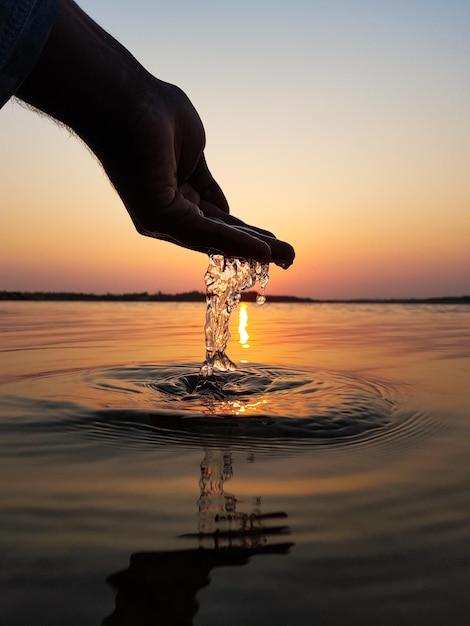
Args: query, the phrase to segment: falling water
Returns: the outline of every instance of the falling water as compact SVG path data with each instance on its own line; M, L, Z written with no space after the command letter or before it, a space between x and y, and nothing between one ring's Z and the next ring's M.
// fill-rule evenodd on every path
M216 371L235 371L235 365L225 353L230 336L229 329L230 315L240 302L241 292L254 286L258 282L262 291L257 297L256 302L261 305L266 301L264 291L269 278L269 264L263 264L257 261L250 261L238 258L227 258L222 255L210 255L209 260L209 265L205 275L207 309L206 313L205 332L206 359L201 367L200 374L207 377L212 375Z

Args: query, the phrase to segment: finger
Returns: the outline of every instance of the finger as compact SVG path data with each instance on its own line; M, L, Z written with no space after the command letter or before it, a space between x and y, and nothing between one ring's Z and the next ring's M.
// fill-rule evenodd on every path
M276 238L262 234L252 230L248 227L233 226L222 221L204 216L198 214L191 222L188 229L175 235L178 239L180 245L208 253L215 252L220 252L225 255L257 260L264 263L272 262L286 269L293 263L295 252L291 245Z
M253 233L257 233L272 237L275 237L270 231L249 225L232 215L220 210L217 206L205 200L200 200L198 205L206 217L209 217L220 220L229 225L250 229Z
M277 240L272 243L272 249L267 242L253 237L245 238L246 233L233 227L228 226L222 230L224 225L219 223L220 229L208 224L204 227L199 229L199 233L195 236L186 237L184 233L180 233L176 237L168 234L146 231L141 231L143 235L154 237L189 249L207 254L219 253L229 257L234 257L252 259L265 263L271 262L285 269L292 265L295 255L294 249L288 243ZM201 231L205 229L205 236Z
M210 201L201 199L200 195L190 183L184 183L178 187L178 191L185 199L198 206L205 216L218 219L229 225L250 229L254 234L258 233L272 237L276 237L271 232L248 224L221 209Z
M291 245L279 240L269 231L254 226L248 225L241 220L229 214L229 208L228 203L221 189L212 176L207 165L204 154L203 153L196 168L188 180L191 187L196 190L200 198L198 205L206 217L220 220L226 224L243 231L268 244L271 250L272 256L272 262L284 268L288 267L292 264L295 257L295 251Z
M199 194L201 199L210 203L227 215L229 212L229 206L226 198L222 190L213 177L208 168L204 155L202 155L196 168L189 178L188 181L191 185Z
M295 255L294 249L287 243L276 238L271 232L246 224L237 218L227 214L222 214L213 207L211 210L207 210L207 204L201 203L199 207L203 212L205 217L209 217L218 221L221 221L229 226L234 227L237 231L245 233L263 241L268 244L271 250L271 260L275 263L287 268L291 265L294 259Z
M225 248L218 248L222 251L230 255L243 256L247 258L253 258L260 260L255 254L248 256L239 252L232 253L228 251L228 243L229 239L240 244L242 240L247 242L251 241L251 247L254 251L254 246L259 246L258 241L262 241L268 245L271 252L271 261L285 268L289 267L293 262L295 255L294 249L289 244L278 239L270 232L246 224L240 220L228 214L225 214L209 203L205 202L201 202L199 206L199 212L197 217L202 219L196 226L193 222L191 233L191 237L195 236L195 228L204 229L213 240L209 239L209 244L213 247L218 240L216 236L223 236ZM230 228L232 230L222 229L222 225ZM251 239L247 239L244 235L248 235Z
M271 259L271 249L269 244L247 232L214 219L199 215L190 222L185 230L172 234L183 246L208 253L218 252L230 257L237 257L257 260L263 263L269 263Z
M189 179L189 184L184 187L195 189L199 196L199 200L198 205L206 217L215 218L221 220L227 224L245 229L249 233L270 243L266 238L275 239L275 235L269 231L253 226L247 224L238 218L230 215L227 201L221 189L212 176L208 168L204 155L202 155L197 167ZM282 262L283 266L286 261L287 267L292 264L293 259L295 255L292 248L287 244L282 246L274 243L275 250L279 252L279 256L275 258ZM186 197L194 202L194 200L191 196L184 193Z
M270 246L271 252L272 262L284 268L288 267L292 264L295 257L295 252L292 246L276 238L274 234L269 231L244 223L243 221L229 214L219 211L217 207L208 202L200 201L199 206L205 216L220 220L227 224L232 226L262 240Z
M245 258L252 258L265 262L264 247L259 246L261 241L269 247L271 261L285 269L293 263L295 256L295 251L291 245L278 239L271 233L262 229L248 225L236 218L220 211L208 202L200 204L198 211L190 202L184 211L191 211L191 215L187 214L185 220L179 220L178 234L174 236L181 239L183 233L189 229L191 243L188 247L206 250L218 250L229 256L241 256ZM204 241L195 239L205 236ZM184 210L181 204L179 211ZM172 216L176 219L176 213Z
M205 216L200 209L177 192L172 203L168 206L154 213L152 227L139 230L142 234L173 242L185 247L207 253L218 252L227 255L255 259L267 264L271 259L271 249L267 244L248 232L236 228L227 224L223 221Z
M294 248L288 243L278 239L276 237L264 234L253 230L252 227L238 227L237 230L251 234L265 243L270 247L271 253L271 261L285 269L286 269L293 263L295 256Z

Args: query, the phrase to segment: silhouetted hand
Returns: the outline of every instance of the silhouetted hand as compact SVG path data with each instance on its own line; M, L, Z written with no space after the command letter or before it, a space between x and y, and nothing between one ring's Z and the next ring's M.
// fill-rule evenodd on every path
M95 23L72 0L60 0L58 17L45 48L33 71L17 93L18 97L67 125L85 141L98 158L125 205L137 229L141 234L167 240L188 248L205 252L220 252L228 256L251 258L264 262L272 261L287 268L294 260L294 250L290 245L277 239L270 232L250 226L230 215L226 198L209 171L204 157L205 135L201 121L191 102L181 90L150 75L125 48Z
M147 76L150 101L128 129L131 141L124 150L113 144L111 151L106 144L99 151L102 163L131 216L138 231L142 234L167 240L192 249L203 251L218 251L230 256L239 256L267 262L271 260L289 266L295 257L291 246L278 240L270 232L249 226L229 214L229 207L225 196L208 169L203 152L205 144L204 130L198 114L185 94L174 86Z

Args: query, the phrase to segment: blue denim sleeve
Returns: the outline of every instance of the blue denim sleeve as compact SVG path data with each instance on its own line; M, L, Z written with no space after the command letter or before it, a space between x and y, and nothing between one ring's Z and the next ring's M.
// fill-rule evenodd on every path
M0 109L16 91L34 67L46 42L55 19L57 12L58 0L0 0Z

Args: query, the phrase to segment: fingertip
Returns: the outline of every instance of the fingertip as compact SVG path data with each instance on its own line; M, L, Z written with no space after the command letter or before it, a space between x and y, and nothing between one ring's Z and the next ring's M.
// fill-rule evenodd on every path
M292 265L293 261L279 260L273 260L273 263L278 266L285 270L289 268Z
M292 265L295 258L295 251L293 247L288 243L277 240L273 246L274 249L272 254L273 258L272 262L276 265L284 269L288 269Z

